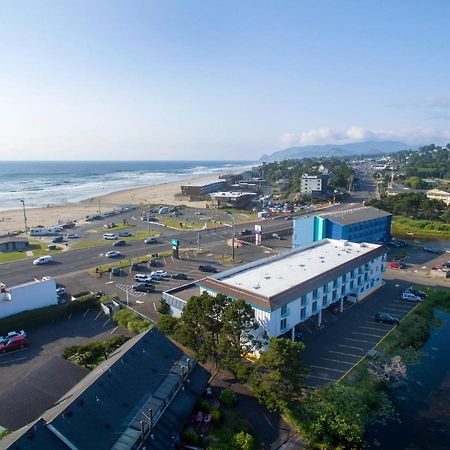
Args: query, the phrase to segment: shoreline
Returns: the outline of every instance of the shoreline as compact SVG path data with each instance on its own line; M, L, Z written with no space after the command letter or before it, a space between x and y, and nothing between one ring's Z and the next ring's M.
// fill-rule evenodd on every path
M181 194L180 186L185 184L202 183L217 180L221 174L239 173L246 170L249 166L231 167L219 173L184 178L174 181L140 187L123 189L107 194L95 196L79 202L67 203L45 207L31 208L26 208L27 222L28 228L33 228L39 225L46 226L56 225L58 221L65 222L73 220L79 222L83 221L87 215L99 214L99 206L102 212L124 205L163 204L174 205L184 205L194 207L204 207L206 202L191 202L186 198L176 194ZM0 212L0 235L25 230L23 210L19 208Z

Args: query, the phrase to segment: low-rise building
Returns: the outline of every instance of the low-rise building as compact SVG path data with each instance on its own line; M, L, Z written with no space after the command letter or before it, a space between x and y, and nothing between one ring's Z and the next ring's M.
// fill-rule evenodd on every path
M216 181L207 183L199 184L190 184L181 186L181 191L182 195L187 196L194 197L205 196L211 193L219 191L224 188L226 183L225 180L218 180Z
M293 236L292 240L293 248L326 238L337 239L343 239L355 242L386 243L391 240L391 228L392 214L378 209L371 206L366 207L359 207L336 212L322 213L312 217L299 217L294 219L293 224Z
M329 177L327 174L315 175L302 174L300 182L300 191L302 195L316 196L325 195L328 189L328 181Z
M37 279L18 285L10 286L0 283L0 318L27 311L57 304L56 283L54 279L50 277L45 277L41 279Z
M209 380L210 374L191 357L154 328L129 340L110 357L90 372L37 420L9 435L0 441L0 448L39 450L45 449L60 450L80 449L87 450L132 450L143 448L150 450L162 450L175 448L180 443L179 434Z
M6 237L0 238L0 252L13 251L21 251L26 250L29 244L29 241L27 237L20 237L12 236L10 237Z
M385 270L386 260L386 249L381 245L362 243L354 243L343 240L324 239L320 241L280 254L239 266L197 281L198 293L192 284L186 285L187 296L182 294L183 289L167 291L163 297L176 315L180 315L189 297L199 293L206 292L212 295L223 294L230 298L244 300L253 307L259 328L256 332L256 338L263 340L263 336L276 337L290 332L294 335L295 326L315 315L320 326L322 319L322 310L335 303L341 307L346 299L355 303L383 285L382 275Z
M214 205L219 208L229 208L229 207L241 209L248 207L253 199L257 198L257 194L253 192L217 192L210 194L210 196Z
M449 192L437 189L432 189L426 192L426 194L427 198L435 200L438 200L443 201L448 207L450 204L450 194Z

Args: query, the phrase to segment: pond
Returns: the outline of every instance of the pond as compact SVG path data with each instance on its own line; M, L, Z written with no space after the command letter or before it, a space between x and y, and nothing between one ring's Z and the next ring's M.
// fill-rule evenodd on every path
M436 311L434 315L442 321L442 327L434 328L430 338L423 348L423 355L419 363L408 367L408 385L406 389L397 388L392 390L391 397L398 411L398 418L390 420L385 424L373 424L368 427L366 436L367 448L372 449L394 449L423 450L427 449L440 450L448 450L450 446L450 315L441 311Z

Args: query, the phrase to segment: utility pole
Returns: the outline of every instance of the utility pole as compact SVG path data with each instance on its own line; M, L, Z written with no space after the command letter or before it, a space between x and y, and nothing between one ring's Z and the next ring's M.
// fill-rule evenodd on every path
M24 221L25 231L26 235L28 231L27 221L25 205L25 201L26 200L22 199L19 201L22 203L23 209Z
M232 220L232 259L234 262L235 258L235 219L232 213L227 211L227 214L230 215L230 216Z
M98 213L101 214L101 201L99 197L98 202Z
M147 220L148 230L148 237L150 237L150 222L151 221Z
M201 239L200 235L200 231L198 231L197 236L197 246L199 252L200 250L200 239Z

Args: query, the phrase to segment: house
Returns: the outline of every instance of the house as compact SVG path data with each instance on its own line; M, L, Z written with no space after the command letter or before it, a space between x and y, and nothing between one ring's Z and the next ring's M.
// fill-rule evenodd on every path
M27 237L22 237L12 236L10 237L6 237L0 238L0 252L13 251L22 251L28 249L29 241Z
M328 188L328 181L329 177L327 174L315 175L302 174L300 182L300 193L303 195L313 196L317 196L326 195Z
M179 441L179 434L208 382L210 374L191 357L154 328L127 341L109 358L89 373L37 420L0 440L0 449L38 449L129 450L143 448L150 450L164 450L172 448Z
M326 238L335 239L344 239L354 242L385 243L391 241L391 228L392 214L378 209L371 206L354 208L336 212L323 213L310 217L299 217L294 219L293 224L293 239L292 237L293 248Z
M224 188L226 183L225 180L220 180L201 184L190 184L181 186L181 191L182 195L186 196L195 197L205 196L211 193L219 191Z
M448 207L450 204L450 193L442 190L436 189L432 189L426 192L426 194L427 198L435 200L438 200L443 201Z
M168 291L163 296L175 315L180 315L186 303L191 296L206 292L212 295L222 294L233 299L242 299L252 306L259 327L255 334L257 338L263 340L263 336L276 337L286 334L294 336L295 326L314 316L320 326L322 319L322 310L333 304L337 304L341 308L345 300L355 302L367 296L383 285L382 275L386 265L386 249L378 244L356 243L343 240L323 239L281 254L251 262L197 281L198 290L191 284Z
M0 318L6 317L11 315L20 313L24 311L36 309L57 304L56 283L54 279L50 277L45 277L41 279L37 279L18 285L10 286L0 283Z
M251 204L252 200L256 198L257 194L253 192L231 192L217 192L210 194L213 204L218 208L225 208L230 207L234 208L243 209L247 207Z

